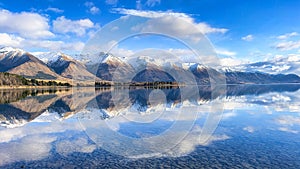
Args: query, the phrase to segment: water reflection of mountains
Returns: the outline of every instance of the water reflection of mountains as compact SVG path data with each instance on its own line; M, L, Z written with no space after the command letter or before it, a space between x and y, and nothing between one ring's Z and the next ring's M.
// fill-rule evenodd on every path
M213 89L209 86L197 86L178 88L162 88L159 90L163 92L165 100L158 101L154 103L150 103L149 98L152 92L157 89L152 88L144 89L145 88L127 89L103 88L99 89L89 88L56 89L16 90L0 90L0 118L1 126L12 127L20 126L33 120L45 112L52 113L57 113L60 119L65 119L83 110L99 109L111 115L116 115L119 111L127 110L134 105L139 107L138 111L145 111L149 108L157 106L159 104L171 104L176 105L185 101L188 101L192 103L208 102L217 98L221 98L248 95L259 95L274 92L294 92L300 89L300 85L295 84L293 85L231 85Z

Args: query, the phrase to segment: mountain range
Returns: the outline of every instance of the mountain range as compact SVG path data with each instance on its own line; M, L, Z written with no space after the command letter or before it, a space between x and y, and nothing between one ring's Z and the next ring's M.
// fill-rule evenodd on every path
M300 83L300 77L295 74L276 74L266 73L262 67L265 67L267 72L269 72L270 65L280 67L278 66L284 62L260 62L242 66L241 70L231 69L219 70L204 66L199 63L193 63L171 64L153 62L148 58L144 56L136 59L130 62L110 54L102 53L96 54L99 59L97 62L83 62L65 54L59 52L57 53L50 52L40 53L31 53L23 50L10 47L4 47L0 49L0 72L8 72L14 74L20 75L26 78L66 81L75 84L92 84L96 81L114 81L126 82L123 80L127 80L134 82L169 81L190 84L207 85L218 80L218 78L225 79L227 84L258 84L281 83ZM293 64L293 69L297 70L297 62ZM258 68L256 70L250 68Z

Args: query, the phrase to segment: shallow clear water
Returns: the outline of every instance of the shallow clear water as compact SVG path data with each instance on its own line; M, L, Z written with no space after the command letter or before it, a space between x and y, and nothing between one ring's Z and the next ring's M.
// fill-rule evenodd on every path
M28 91L24 90L1 90L0 118L1 122L0 133L0 168L29 168L58 167L71 168L78 167L95 168L129 168L136 167L151 168L155 167L192 168L300 168L300 85L241 85L239 86L224 86L217 89L212 89L208 86L155 89L149 89L139 88L135 89L107 88L100 89L88 88Z

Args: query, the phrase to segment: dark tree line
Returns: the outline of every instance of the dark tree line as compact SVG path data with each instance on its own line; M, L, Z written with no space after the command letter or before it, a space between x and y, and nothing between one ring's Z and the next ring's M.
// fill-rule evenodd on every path
M66 82L67 83L58 82L51 80L53 81L48 81L32 79L27 79L19 75L12 74L5 72L0 72L0 86L64 86L68 87L72 86L70 84Z

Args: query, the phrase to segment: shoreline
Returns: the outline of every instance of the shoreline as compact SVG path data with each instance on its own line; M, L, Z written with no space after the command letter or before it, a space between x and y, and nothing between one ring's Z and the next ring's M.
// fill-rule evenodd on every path
M163 87L161 88L170 87L177 87L196 86L211 86L209 85L195 85L181 84L177 85L173 84L153 85L135 85L129 84L131 85L125 84L124 85L120 85L102 86L23 86L0 86L0 89L50 89L61 89L70 88L68 89L77 88L96 88L94 89L103 88L146 88L150 88ZM300 85L300 83L279 83L261 84L245 83L243 84L218 84L221 86L226 85L224 86L249 85L263 85L261 86L268 85Z
M52 88L50 89L54 88L52 89L59 88L71 88L73 87L61 86L0 86L0 89L47 89Z

